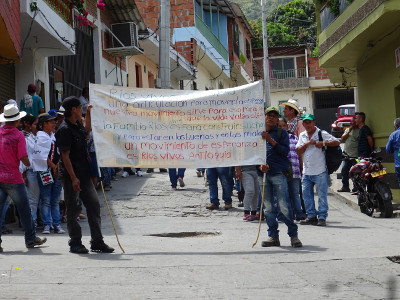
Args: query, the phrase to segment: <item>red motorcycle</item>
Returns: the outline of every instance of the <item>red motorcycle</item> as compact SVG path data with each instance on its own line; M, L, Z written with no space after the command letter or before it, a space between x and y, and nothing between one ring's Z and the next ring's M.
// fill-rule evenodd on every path
M344 151L344 159L348 159L354 164L349 171L349 176L352 180L358 192L358 203L361 212L371 217L375 209L380 210L380 216L386 218L391 218L393 214L392 199L392 194L388 183L383 180L384 175L386 174L386 169L382 166L382 157L374 157L374 155L380 152L379 147L371 153L371 157L365 158L350 158Z

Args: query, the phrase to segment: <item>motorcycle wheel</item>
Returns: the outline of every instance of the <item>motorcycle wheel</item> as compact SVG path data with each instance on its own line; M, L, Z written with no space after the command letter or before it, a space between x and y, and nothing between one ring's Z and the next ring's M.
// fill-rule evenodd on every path
M362 194L358 194L357 199L358 197L358 204L362 213L367 215L371 217L374 211L374 208L368 207L364 199L363 198Z
M380 216L384 218L391 218L393 215L392 196L390 188L388 184L384 182L380 181L379 181L375 184L375 188L377 192L378 202L379 204Z

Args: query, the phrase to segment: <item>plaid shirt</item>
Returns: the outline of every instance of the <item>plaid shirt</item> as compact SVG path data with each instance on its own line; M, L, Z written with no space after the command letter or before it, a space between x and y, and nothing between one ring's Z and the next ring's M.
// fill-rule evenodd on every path
M298 117L296 117L292 119L287 122L288 126L288 130L290 133L294 133L295 130L298 122L300 120L302 120Z
M290 161L292 166L293 174L293 178L301 178L301 176L299 158L296 152L296 145L298 141L298 138L294 135L290 133L289 134L289 139L290 149L289 151L288 158Z

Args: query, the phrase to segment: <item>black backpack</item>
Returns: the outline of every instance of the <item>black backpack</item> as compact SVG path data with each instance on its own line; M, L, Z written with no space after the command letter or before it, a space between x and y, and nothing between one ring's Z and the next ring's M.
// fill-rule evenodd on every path
M328 169L328 174L331 174L337 170L340 166L342 162L343 155L340 146L336 146L338 147L324 147L321 149L325 152L327 171ZM319 139L319 141L323 141L321 130L320 129L318 133Z

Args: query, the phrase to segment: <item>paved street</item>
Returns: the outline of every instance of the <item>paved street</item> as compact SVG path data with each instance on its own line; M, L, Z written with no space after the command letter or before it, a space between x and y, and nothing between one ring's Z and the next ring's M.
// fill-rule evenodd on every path
M258 245L251 247L257 236L258 222L242 222L243 208L237 208L238 198L234 197L234 210L209 211L204 208L208 202L208 191L202 178L197 178L194 170L187 170L185 180L187 187L174 191L170 188L167 173L160 173L145 174L142 178L132 176L114 181L112 190L106 194L111 207L120 241L125 251L124 255L118 246L104 202L101 197L105 242L117 249L114 254L98 254L76 255L68 252L67 235L48 234L48 242L38 249L25 249L21 230L13 225L14 234L2 236L4 253L0 254L0 299L73 299L93 299L98 296L104 299L346 299L395 299L400 297L400 265L392 262L385 257L400 255L400 219L370 218L351 208L333 194L329 194L330 210L326 228L313 226L299 226L299 236L305 247L297 249L291 248L284 224L280 224L281 232L281 247L271 248L261 248L261 241L266 239L267 226L263 222ZM84 243L89 248L89 241L87 221L83 219Z

